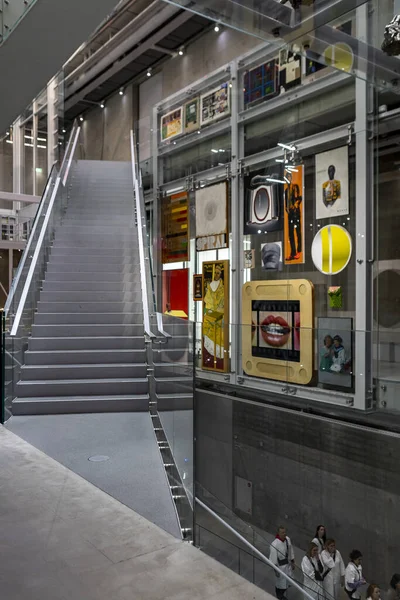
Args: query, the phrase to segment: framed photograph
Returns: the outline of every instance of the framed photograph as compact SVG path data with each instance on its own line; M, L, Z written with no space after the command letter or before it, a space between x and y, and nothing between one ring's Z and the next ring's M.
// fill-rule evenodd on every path
M249 235L259 233L265 233L273 231L279 231L283 229L283 184L267 182L266 179L270 177L276 179L280 177L277 173L266 174L264 173L256 173L244 178L245 195L244 202L244 234Z
M203 300L203 275L201 274L194 274L193 277L193 300L195 301L199 301Z
M183 107L181 106L169 112L161 117L161 124L160 128L161 138L161 142L167 141L180 135L183 133Z
M227 372L229 367L229 261L213 261L203 263L203 314L202 337L202 369L222 372Z
M283 255L282 248L282 242L277 242L265 243L261 245L261 267L263 271L282 271L283 267L282 256Z
M313 285L309 280L258 281L249 282L244 285L242 291L242 323L247 326L242 327L242 351L243 369L247 375L307 385L312 380L313 372Z
M251 269L255 268L255 252L254 248L249 250L244 250L244 268L247 269Z
M318 318L318 377L319 383L335 387L346 388L353 388L352 358L353 354L352 347L353 325L352 318Z
M245 108L248 108L276 95L279 91L278 81L279 77L278 63L278 59L273 59L252 69L245 73L244 78L244 104Z
M189 199L186 191L162 198L161 220L162 252L162 260L163 264L187 261L189 260Z
M301 165L296 166L297 172L290 173L286 171L286 177L290 182L284 184L284 261L284 265L304 264L305 260L304 247L304 237L305 233L304 220L304 167Z
M189 133L198 130L200 127L200 117L199 113L200 99L197 97L188 102L184 106L184 132Z
M196 247L197 251L202 251L227 248L229 244L228 225L228 184L227 181L196 190L195 195L196 219Z
M296 86L301 84L301 56L294 53L286 49L280 50L279 59L279 86L283 88L286 92Z
M349 214L349 186L348 157L348 145L322 153L315 155L316 196L316 219L324 219L333 217L342 216Z
M230 94L229 83L227 82L200 96L200 120L201 126L203 126L213 122L230 114Z

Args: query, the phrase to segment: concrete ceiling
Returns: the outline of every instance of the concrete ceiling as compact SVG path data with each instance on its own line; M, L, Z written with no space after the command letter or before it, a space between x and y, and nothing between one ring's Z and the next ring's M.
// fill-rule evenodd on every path
M2 93L0 95L0 132L5 131L75 51L82 44L113 9L118 0L97 0L93 1L75 0L38 0L6 40L0 47L0 77Z

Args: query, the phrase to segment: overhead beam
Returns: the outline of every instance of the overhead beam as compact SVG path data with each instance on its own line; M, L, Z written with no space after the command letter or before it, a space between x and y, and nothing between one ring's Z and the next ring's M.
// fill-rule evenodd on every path
M0 201L19 202L29 204L37 204L41 202L41 197L32 195L15 193L11 193L2 191L0 191Z

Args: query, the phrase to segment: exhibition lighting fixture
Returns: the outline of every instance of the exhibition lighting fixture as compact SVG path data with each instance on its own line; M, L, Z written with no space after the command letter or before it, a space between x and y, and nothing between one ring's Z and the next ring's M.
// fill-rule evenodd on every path
M23 144L28 147L32 147L33 149L34 145L29 143L28 143Z
M103 110L105 107L104 102L101 102L100 106Z
M81 123L82 121L83 123L83 119L84 120L82 116L80 118Z
M27 139L32 140L34 139L33 136L25 135L24 134L24 138Z
M62 133L65 134L66 132L66 130L64 129L62 129Z
M280 143L277 144L277 145L287 150L292 151L292 152L297 150L298 149L294 146L290 146L286 144Z
M47 138L39 138L38 136L37 141L42 141L47 142Z
M284 175L284 179L287 184L291 184L290 183L289 179L285 176Z
M214 153L218 153L218 150L214 149L211 149L211 152Z
M119 91L119 95L121 95L121 97L124 93L124 91L122 87Z
M6 143L13 144L13 141L8 139L7 138Z
M214 30L217 34L220 30L220 27L217 23L214 28Z
M178 52L179 56L183 56L184 54L184 47L181 47Z
M266 178L266 181L272 183L279 183L281 184L288 183L288 181L272 178L268 178L270 177Z
M150 67L147 71L147 77L150 77L151 75L151 71Z
M38 148L47 149L47 146L43 145L37 145Z

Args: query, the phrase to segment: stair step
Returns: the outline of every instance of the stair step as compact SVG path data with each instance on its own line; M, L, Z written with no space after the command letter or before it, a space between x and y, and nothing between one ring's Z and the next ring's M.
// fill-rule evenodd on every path
M105 265L104 267L100 256L96 262L90 263L71 264L71 261L63 261L58 264L52 265L51 259L48 265L46 275L51 274L55 274L59 275L73 271L77 273L89 273L97 276L104 272L108 272L111 268L115 273L124 274L135 273L139 271L140 268L137 256L135 265L134 260L126 264L122 263L113 265Z
M131 313L110 313L36 313L34 320L34 325L70 325L87 324L91 325L102 324L110 325L114 324L119 325L123 324L128 325L138 324L143 325L143 312Z
M133 395L128 394L126 395L99 395L95 397L87 396L76 396L68 397L58 396L22 398L18 397L13 400L12 407L12 411L14 415L64 414L72 413L121 412L147 412L149 408L149 398L148 394Z
M70 365L66 364L54 365L24 365L21 370L21 381L48 380L85 380L89 379L93 380L98 379L126 379L147 378L147 364L136 364L116 363L114 364L80 364Z
M66 264L70 265L70 270L74 271L76 266L78 266L84 262L85 265L97 267L97 272L101 272L100 266L103 271L112 271L116 265L127 269L131 272L140 273L140 266L137 251L129 252L120 256L112 256L98 255L95 251L90 255L81 252L81 255L69 255L68 251L63 254L51 254L48 264L54 273L54 268Z
M97 281L118 282L127 279L128 281L130 277L135 278L139 275L138 269L136 265L132 265L132 269L124 273L120 272L95 270L91 272L80 272L76 271L68 272L63 271L51 272L47 271L45 281L76 281L74 282L83 281Z
M148 393L148 382L147 378L114 378L110 379L96 379L78 380L74 379L60 380L49 380L19 381L16 386L16 396L19 398L59 396L90 396L95 397L99 395L125 395L130 394L135 395Z
M115 282L99 281L84 281L78 282L66 281L68 282L60 281L50 281L46 279L43 283L43 291L56 292L90 291L93 295L97 295L98 292L110 292L114 291L120 293L137 291L139 282L139 275L137 275L137 280Z
M119 336L115 337L109 336L107 337L58 337L50 338L48 337L42 338L37 337L28 339L28 348L33 351L50 350L98 350L115 349L119 350L128 349L143 349L145 344L144 337L139 336L134 338L133 336L125 337Z
M110 248L99 248L95 250L88 249L84 254L85 258L91 256L120 259L126 258L131 256L130 250L125 251L123 248L117 248L111 251ZM82 259L82 250L74 246L62 245L53 245L51 252L51 257L63 257L67 254L72 258L78 257Z
M65 302L50 302L38 301L38 312L51 313L70 313L74 312L83 313L100 312L98 313L115 312L138 312L142 310L142 301L134 302Z
M78 291L74 292L62 292L42 291L40 294L40 301L45 302L88 302L93 301L94 295L98 303L99 302L107 302L111 303L116 302L138 302L142 300L142 295L140 291L132 292L133 291L125 292L120 292L116 291L108 292L105 291L94 294L91 292Z
M36 325L32 325L32 338L41 337L41 338L70 337L86 337L126 336L144 336L144 331L143 324L128 325L118 324L70 324L64 325L56 324Z
M194 401L193 394L156 394L157 402L157 411L182 410L189 410L193 409L193 403Z
M141 349L131 349L81 350L51 350L33 351L29 350L25 352L25 365L57 365L55 364L68 365L77 364L81 365L105 363L112 364L116 363L120 364L125 363L139 363L146 362L146 351L144 347Z

